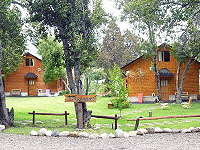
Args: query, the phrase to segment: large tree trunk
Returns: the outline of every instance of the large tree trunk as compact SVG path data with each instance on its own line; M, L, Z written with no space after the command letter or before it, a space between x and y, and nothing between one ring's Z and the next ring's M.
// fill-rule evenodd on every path
M188 64L187 62L187 66L185 68L181 77L181 82L178 88L177 89L177 95L178 95L176 99L176 103L179 103L179 105L182 101L181 97L183 90L183 85L185 78L186 75L188 70L189 70L189 68L195 60L193 57L191 59L190 57Z
M69 92L71 93L71 91L66 82L64 79L61 79L61 80L65 86L65 89Z
M2 70L1 63L0 64L0 124L2 124L6 126L7 127L13 126L14 124L14 111L12 107L11 112L8 111L10 110L6 108L6 104L5 95L3 83L1 71ZM0 62L2 62L2 51L1 40L0 43Z
M86 88L85 95L88 95L89 93L89 77L86 77Z
M181 61L179 61L177 68L177 73L176 82L177 94L175 95L176 97L176 101L177 103L181 103L182 101L181 100L182 90L178 87L180 86L179 79L181 67Z

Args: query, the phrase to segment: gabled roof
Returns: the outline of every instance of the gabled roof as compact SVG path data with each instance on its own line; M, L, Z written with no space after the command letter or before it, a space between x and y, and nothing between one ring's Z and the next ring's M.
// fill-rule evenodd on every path
M35 73L29 72L23 77L26 78L37 78L38 77Z
M143 57L143 55L139 57L129 63L122 67L120 68L123 69L129 65Z
M27 52L22 56L30 55L41 61L42 61L42 59L34 55L29 52Z

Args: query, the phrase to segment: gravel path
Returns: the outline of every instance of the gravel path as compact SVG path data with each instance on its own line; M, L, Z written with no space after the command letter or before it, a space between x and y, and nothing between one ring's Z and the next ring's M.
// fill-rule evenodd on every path
M130 138L110 139L102 140L104 139L95 139L97 140L91 139L72 138L60 137L43 137L45 136L37 137L19 135L15 135L0 133L0 150L132 150L136 149L143 150L200 150L200 133L176 134L157 134L141 136L134 137Z

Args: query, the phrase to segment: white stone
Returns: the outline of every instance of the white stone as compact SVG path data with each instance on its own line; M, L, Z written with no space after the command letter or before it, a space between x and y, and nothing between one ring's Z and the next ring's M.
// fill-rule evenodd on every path
M129 137L132 137L137 136L137 132L139 131L130 131L129 133Z
M96 130L100 129L100 127L95 127L94 130Z
M108 138L114 138L116 136L114 134L110 133L108 136Z
M158 127L155 127L155 133L162 133L163 131L164 130Z
M95 128L100 128L102 126L99 124L95 124Z
M33 130L30 132L31 137L32 136L37 136L38 134L38 132Z
M45 132L45 135L49 137L53 135L51 134L54 133L50 130L49 130Z
M70 132L69 135L71 137L78 137L78 134L75 130L74 132Z
M77 134L79 135L77 136L87 138L89 137L89 133L85 132L81 132Z
M98 134L94 133L90 135L89 138L92 139L96 139L100 136Z
M137 131L137 135L143 135L145 134L141 131Z
M60 132L59 135L61 137L65 137L69 136L70 132L68 131L62 131L64 132Z
M184 129L180 132L183 133L191 133L191 130L187 129Z
M108 138L108 134L106 133L104 133L99 136L99 137L103 139L107 139Z
M115 132L115 136L116 138L120 138L124 137L124 133L123 130L119 129L116 129Z
M41 128L38 133L39 136L44 136L47 131L47 129L43 128Z
M128 132L124 132L124 137L127 138L129 137L129 133Z
M139 131L145 134L147 134L149 132L145 129L140 129L136 130Z
M0 131L5 129L5 125L0 125Z
M172 129L168 128L164 128L163 131L165 133L172 133Z

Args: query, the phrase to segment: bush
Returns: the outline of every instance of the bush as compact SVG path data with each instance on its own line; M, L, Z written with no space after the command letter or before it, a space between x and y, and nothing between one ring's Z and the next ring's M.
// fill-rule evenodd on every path
M70 94L70 92L66 91L61 91L60 93L59 91L59 96L62 96L66 94Z

